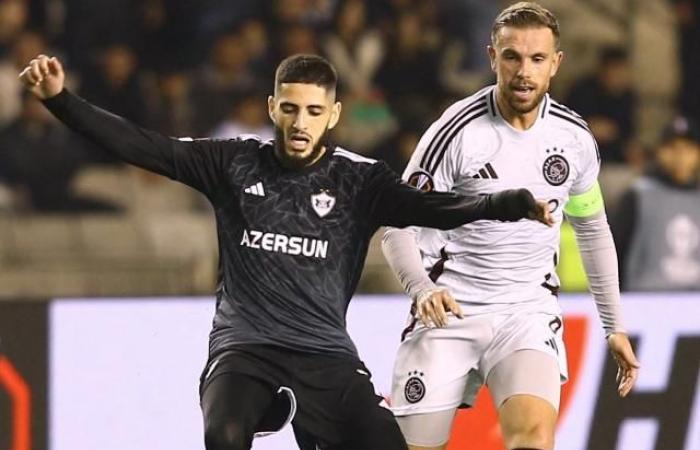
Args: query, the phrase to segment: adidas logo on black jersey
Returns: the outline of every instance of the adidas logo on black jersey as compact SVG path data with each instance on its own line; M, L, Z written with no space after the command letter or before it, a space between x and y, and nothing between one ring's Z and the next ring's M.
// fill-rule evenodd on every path
M498 179L498 176L493 167L490 163L486 163L484 167L479 170L478 174L476 174L471 178L480 179L478 178L485 179Z
M264 188L262 182L259 182L255 184L244 189L244 192L250 194L258 196L265 196L265 193Z

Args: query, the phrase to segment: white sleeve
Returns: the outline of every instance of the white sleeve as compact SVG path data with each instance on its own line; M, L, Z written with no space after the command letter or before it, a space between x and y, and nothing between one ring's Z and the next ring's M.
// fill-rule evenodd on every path
M582 147L579 155L577 176L572 185L570 192L571 195L579 195L589 191L595 184L597 180L600 168L600 158L597 143L591 134L583 132L581 134L580 143Z
M415 231L410 228L399 229L397 228L388 228L385 232L382 241L382 250L391 268L404 290L413 300L417 299L420 294L427 291L437 289L437 287L429 277L423 266L422 261L421 254L416 241Z
M613 333L625 333L622 321L618 271L618 263L616 249L604 209L594 215L586 217L568 217L572 225L586 273L589 280L590 290L594 298L600 319L607 336Z
M402 179L418 189L429 191L451 191L459 169L459 159L455 158L455 154L459 154L460 136L447 142L448 133L442 121L435 121L423 135L406 168ZM407 294L414 300L421 294L438 288L429 277L423 266L421 253L416 240L420 227L408 227L401 229L388 227L382 241L382 249L389 265Z

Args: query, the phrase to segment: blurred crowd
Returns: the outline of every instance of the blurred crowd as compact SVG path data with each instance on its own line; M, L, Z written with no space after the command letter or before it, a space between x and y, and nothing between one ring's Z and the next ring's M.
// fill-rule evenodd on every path
M97 195L115 169L121 182L127 169L129 183L145 187L144 192L162 190L142 208L202 208L203 201L165 183L161 178L123 167L108 155L93 148L56 123L34 99L24 94L17 78L18 72L36 54L60 55L69 74L69 87L90 101L144 126L174 136L231 138L246 132L268 138L274 135L266 110L266 98L272 91L275 65L283 58L294 53L313 53L325 55L339 71L343 117L333 139L351 150L385 160L400 173L425 129L448 104L493 81L486 53L492 21L504 3L478 0L111 0L0 0L0 211L15 213L121 212L133 207L115 192ZM599 143L604 165L621 166L636 174L644 174L612 209L616 236L631 236L652 203L645 198L650 184L660 183L666 196L678 194L689 202L683 204L700 212L698 189L700 146L696 125L700 116L699 68L700 10L699 0L670 0L678 25L681 84L678 90L677 116L654 147L639 143L635 112L641 99L634 86L629 54L624 47L612 46L601 48L595 70L580 74L561 101L585 117ZM685 237L676 254L700 262L700 217L685 212L672 228ZM625 252L637 245L628 239L622 244Z

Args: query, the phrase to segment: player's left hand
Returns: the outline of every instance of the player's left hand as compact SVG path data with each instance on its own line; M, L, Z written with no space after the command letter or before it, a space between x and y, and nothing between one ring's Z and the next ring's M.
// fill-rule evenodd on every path
M632 389L636 381L640 365L635 355L627 335L623 333L612 333L607 339L609 348L618 365L618 370L616 380L618 384L618 392L619 396L624 398Z

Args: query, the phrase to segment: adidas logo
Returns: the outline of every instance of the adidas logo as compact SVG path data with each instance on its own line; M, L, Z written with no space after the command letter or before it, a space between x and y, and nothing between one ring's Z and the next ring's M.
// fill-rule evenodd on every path
M490 163L486 163L484 167L479 170L478 174L476 174L471 178L480 179L498 179L498 176L494 169Z
M259 196L265 196L265 193L262 182L259 182L246 188L244 190L245 193L254 195Z

